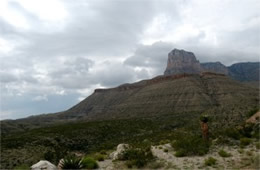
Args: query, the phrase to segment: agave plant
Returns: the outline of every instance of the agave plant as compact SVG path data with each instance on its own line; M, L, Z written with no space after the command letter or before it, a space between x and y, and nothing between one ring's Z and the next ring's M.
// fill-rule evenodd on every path
M64 159L60 161L59 166L62 169L81 169L83 167L81 161L82 160L74 155L71 155L64 158Z

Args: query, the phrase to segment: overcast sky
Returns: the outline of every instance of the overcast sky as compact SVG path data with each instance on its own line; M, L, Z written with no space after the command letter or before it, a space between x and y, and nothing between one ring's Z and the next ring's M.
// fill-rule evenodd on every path
M183 49L194 52L199 62L219 61L226 65L230 65L236 62L253 61L259 61L260 49L260 0L254 0L62 0L0 0L0 45L1 119L14 119L36 114L49 113L66 110L92 93L95 88L113 87L121 84L149 78L162 74L166 66L168 52L175 48Z

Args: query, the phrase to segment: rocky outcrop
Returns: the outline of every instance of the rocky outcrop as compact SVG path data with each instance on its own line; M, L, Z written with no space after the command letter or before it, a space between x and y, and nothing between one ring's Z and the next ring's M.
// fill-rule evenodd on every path
M129 145L127 144L120 144L117 146L117 150L111 153L109 157L113 160L119 160L123 159L123 155L126 150L129 149Z
M200 63L192 52L188 52L183 50L174 49L168 54L168 58L167 67L164 73L164 75L174 75L181 74L185 73L192 74L200 73L202 70L200 64Z
M228 68L220 62L210 62L206 63L202 63L201 66L202 67L204 72L212 72L216 73L223 74L227 75L228 73Z

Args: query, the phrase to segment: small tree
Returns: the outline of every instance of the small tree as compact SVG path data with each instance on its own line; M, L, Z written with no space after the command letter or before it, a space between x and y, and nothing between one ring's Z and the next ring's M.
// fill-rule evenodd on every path
M208 122L209 118L208 120L208 115L201 115L200 118L200 122L202 133L203 138L204 140L208 140L209 138L209 131Z

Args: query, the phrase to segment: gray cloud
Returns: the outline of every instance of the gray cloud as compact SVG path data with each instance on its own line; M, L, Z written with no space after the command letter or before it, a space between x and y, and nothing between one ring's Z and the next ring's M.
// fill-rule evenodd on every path
M65 1L53 0L51 5L44 1L32 2L26 6L23 1L12 0L3 3L0 13L0 70L1 92L0 100L1 104L1 118L16 118L38 113L60 111L68 108L93 92L94 88L118 86L123 83L128 83L162 74L166 66L168 52L174 48L178 48L193 51L201 62L214 61L220 61L226 65L242 61L259 61L260 34L259 13L260 3L256 0L249 0L245 2L231 0L227 2L193 0L189 1L183 0L165 0L161 1L155 0L126 0L116 0L108 1L104 0L90 1L81 0L73 1ZM65 10L64 17L61 15Z

